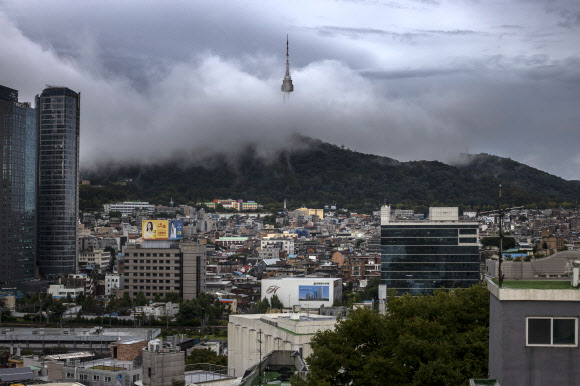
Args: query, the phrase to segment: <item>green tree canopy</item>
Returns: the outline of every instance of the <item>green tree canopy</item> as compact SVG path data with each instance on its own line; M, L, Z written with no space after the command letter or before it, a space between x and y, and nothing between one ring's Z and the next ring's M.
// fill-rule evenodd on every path
M491 246L499 247L500 242L500 238L498 237L484 237L482 238L481 239L481 243L484 247ZM509 249L516 247L516 243L515 238L511 237L504 237L502 247L504 250Z
M257 309L258 313L266 313L269 308L270 310L270 303L268 299L266 298L265 298L260 301L257 302Z
M195 320L202 321L207 320L210 324L215 322L215 320L221 318L225 310L225 307L222 303L215 301L211 295L205 293L201 293L198 298L182 302L180 308L177 318L178 321L183 324L188 324Z
M217 355L214 350L208 349L193 349L189 355L186 360L186 364L208 363L223 366L227 366L227 356L223 355Z
M144 306L147 304L147 300L143 292L141 291L138 292L135 298L135 305L138 306Z
M125 308L132 307L132 301L128 292L124 292L120 302L120 307Z
M275 293L271 298L270 300L270 304L272 309L277 309L281 310L284 308L283 304L279 298Z
M477 285L469 289L439 290L428 296L416 296L406 295L401 297L389 296L389 316L383 316L372 310L364 309L355 310L345 319L338 322L335 329L318 333L311 341L313 352L307 359L310 369L306 382L311 385L459 385L474 377L485 377L487 373L488 346L489 295L484 286Z

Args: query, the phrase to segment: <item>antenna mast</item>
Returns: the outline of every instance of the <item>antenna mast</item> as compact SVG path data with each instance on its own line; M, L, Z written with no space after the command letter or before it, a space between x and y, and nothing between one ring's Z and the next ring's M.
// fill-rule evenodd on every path
M290 75L289 64L289 45L288 34L287 37L287 43L286 64L286 69L285 76L282 83L281 90L284 94L284 102L287 98L289 99L290 92L293 92L293 85L292 80Z
M503 227L502 223L503 218L503 214L501 202L501 189L502 187L500 183L499 188L499 239L500 237L499 244L499 255L498 272L498 276L499 288L502 288L503 280L503 275L501 267L503 258L502 259L503 249Z

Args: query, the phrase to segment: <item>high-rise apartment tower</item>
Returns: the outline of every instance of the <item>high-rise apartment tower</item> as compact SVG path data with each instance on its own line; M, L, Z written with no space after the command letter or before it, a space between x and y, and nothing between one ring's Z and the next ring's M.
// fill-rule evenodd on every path
M38 156L37 237L37 260L40 272L45 277L76 272L78 199L79 181L79 139L80 117L80 94L65 87L48 86L36 99L38 142Z
M6 284L10 285L34 278L35 260L35 239L36 141L36 113L29 103L19 103L18 98L18 91L4 86L0 86L0 161L2 174L0 180L0 284Z

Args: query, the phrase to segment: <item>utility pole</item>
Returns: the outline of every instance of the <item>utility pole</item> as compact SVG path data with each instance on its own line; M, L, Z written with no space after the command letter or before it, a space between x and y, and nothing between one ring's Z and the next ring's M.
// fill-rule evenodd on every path
M262 353L261 346L262 342L261 337L261 328L258 333L259 337L258 341L259 343L259 383L257 384L262 385L262 371L261 367Z
M503 275L501 267L502 266L503 240L503 215L501 201L501 183L499 186L499 239L500 237L499 244L499 255L498 272L498 276L499 288L502 288L503 280Z

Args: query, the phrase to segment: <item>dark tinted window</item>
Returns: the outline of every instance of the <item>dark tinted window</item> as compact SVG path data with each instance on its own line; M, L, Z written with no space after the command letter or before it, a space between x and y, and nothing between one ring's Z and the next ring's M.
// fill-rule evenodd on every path
M553 319L553 344L575 344L575 319Z
M551 344L551 319L540 319L528 318L528 344Z

